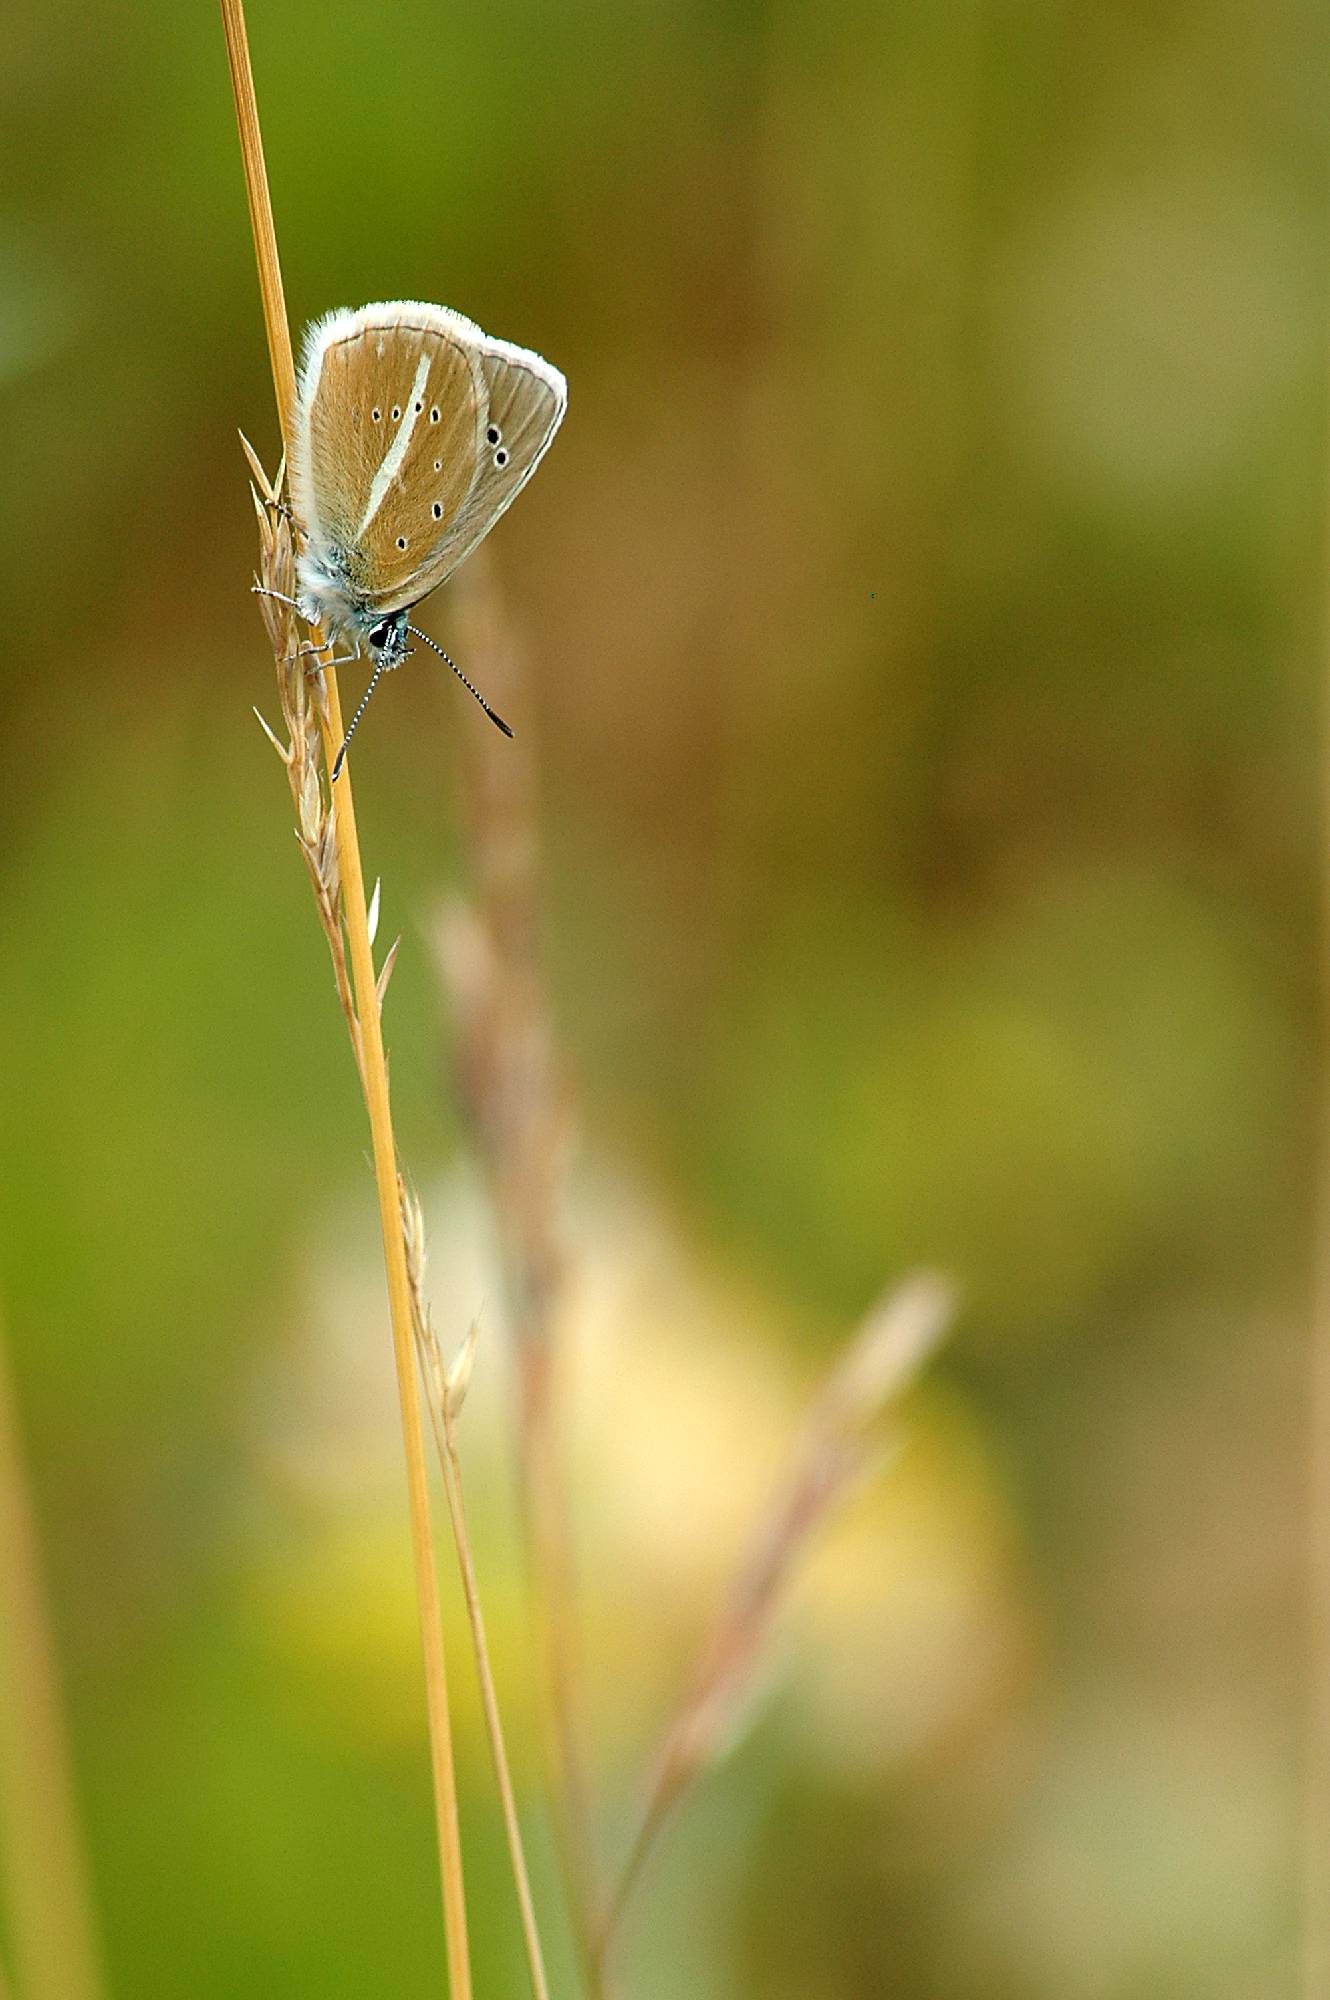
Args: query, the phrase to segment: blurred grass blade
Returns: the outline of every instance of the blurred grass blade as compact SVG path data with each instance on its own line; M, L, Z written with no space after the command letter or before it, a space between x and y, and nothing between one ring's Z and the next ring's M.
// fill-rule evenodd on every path
M669 1725L649 1777L637 1831L602 1933L600 1948L603 1959L644 1865L663 1828L694 1782L731 1746L741 1714L750 1701L783 1592L817 1529L874 1458L876 1423L937 1346L955 1309L952 1287L939 1275L921 1272L898 1287L866 1318L811 1408L785 1479L757 1528L736 1580L704 1645L673 1722Z
M433 927L436 962L456 1020L456 1077L459 1096L482 1163L498 1228L518 1376L523 1524L531 1578L549 1795L560 1868L584 1979L593 2000L606 2000L605 1974L595 1955L604 1904L586 1751L586 1708L577 1635L572 1531L559 1425L561 1338L568 1271L562 1211L573 1135L569 1099L556 1049L543 969L540 852L532 730L516 745L491 732L459 731L460 764L472 899L450 903ZM482 545L459 574L454 602L466 656L498 706L524 707L525 660L506 615L489 550Z
M57 1680L56 1663L42 1581L37 1534L29 1495L5 1343L0 1337L0 1857L3 1861L0 1901L7 1911L17 1988L23 2000L99 2000L104 1993Z

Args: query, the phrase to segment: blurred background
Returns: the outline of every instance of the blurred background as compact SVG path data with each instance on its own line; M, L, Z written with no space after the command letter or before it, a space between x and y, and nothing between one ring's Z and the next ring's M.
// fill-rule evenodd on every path
M570 1360L587 1678L603 1842L617 1854L649 1750L817 1383L881 1289L921 1262L955 1274L963 1310L905 1414L902 1451L826 1532L792 1593L750 1729L675 1828L633 1911L623 1964L634 2000L1016 2000L1288 1995L1298 1959L1299 1615L1317 982L1317 755L1326 437L1325 20L1307 0L1202 5L516 0L469 12L430 0L253 2L249 24L292 322L379 297L438 299L552 358L570 378L566 427L492 548L530 673L511 721L537 755L550 1009L582 1136L569 1194L578 1301ZM437 1995L443 1957L399 1445L365 1126L280 772L249 711L275 712L239 426L272 463L277 438L221 31L215 8L57 0L11 10L0 90L0 516L9 615L0 739L0 1306L42 1538L85 1838L112 1994ZM478 1311L485 1327L464 1444L495 1650L560 1992L574 1992L539 1790L512 1460L511 1373L484 1198L453 1100L451 1023L430 942L441 902L469 882L457 758L484 720L437 663L418 658L379 693L356 749L366 870L383 878L382 939L404 933L387 1018L399 1136L430 1218L435 1325L450 1350ZM461 1631L453 1665L478 1993L519 1994L525 1975ZM427 621L465 667L446 594Z

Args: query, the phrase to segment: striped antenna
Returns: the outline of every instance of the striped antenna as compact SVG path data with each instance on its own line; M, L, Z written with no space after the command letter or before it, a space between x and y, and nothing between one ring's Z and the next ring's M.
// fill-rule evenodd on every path
M334 764L332 772L332 782L336 782L341 770L348 747L364 712L375 690L383 671L383 665L380 661L375 667L371 679L348 728Z
M444 649L425 633L409 623L406 628L411 634L421 640L441 657L495 725L509 738L513 738L513 731L491 706L480 692L455 663Z

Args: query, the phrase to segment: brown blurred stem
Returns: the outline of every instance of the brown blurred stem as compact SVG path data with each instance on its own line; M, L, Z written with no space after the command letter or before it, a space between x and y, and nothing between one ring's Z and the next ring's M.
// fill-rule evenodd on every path
M16 1980L24 2000L99 2000L104 1990L64 1729L55 1658L43 1588L37 1533L31 1506L6 1350L0 1339L0 1843Z
M1307 1649L1303 1839L1302 1986L1304 2000L1330 2000L1330 435L1326 435L1327 469L1322 538L1320 701L1321 808L1320 823L1320 907L1319 1138L1314 1190L1312 1304L1309 1373Z
M1328 483L1324 526L1321 683L1320 955L1320 1125L1315 1190L1312 1320L1310 1345L1306 1733L1303 1841L1303 1946L1302 1989L1305 2000L1326 2000L1330 1993L1330 487Z
M815 1533L874 1459L876 1429L884 1412L905 1389L941 1339L955 1306L951 1286L935 1273L920 1272L890 1292L863 1321L811 1406L782 1483L757 1525L733 1583L718 1612L652 1765L637 1827L596 1942L599 1964L608 1964L635 1887L666 1826L700 1777L717 1762L734 1733L735 1720L749 1701L782 1598Z
M362 1077L371 1130L405 1455L413 1557L421 1633L451 2000L470 2000L471 1986L460 1840L445 1663L409 1286L399 1207L397 1158L349 763L340 775L335 795L336 845L360 1036ZM241 0L221 0L275 393L288 463L295 394L295 371ZM326 766L330 769L344 734L335 670L325 662L322 669L325 698L320 710Z
M1310 1446L1307 1716L1303 1843L1303 1992L1306 2000L1326 2000L1330 1992L1330 1110L1323 1109L1322 1156L1318 1171L1316 1252L1310 1374Z
M571 1126L553 1045L542 967L535 779L529 722L512 743L482 730L461 731L461 774L474 900L445 912L436 937L441 972L456 1009L459 1088L476 1139L497 1225L514 1340L520 1399L521 1494L538 1654L551 1808L567 1902L588 1985L595 1996L606 1991L594 1946L601 1924L601 1897L584 1752L572 1550L559 1424L560 1322L567 1276L561 1217ZM523 711L521 654L505 618L489 552L482 546L458 576L455 599L468 668L500 708Z

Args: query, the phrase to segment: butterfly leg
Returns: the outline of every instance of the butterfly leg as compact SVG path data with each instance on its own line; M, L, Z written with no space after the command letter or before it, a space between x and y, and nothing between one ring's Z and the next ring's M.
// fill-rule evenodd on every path
M294 514L289 503L271 494L264 494L262 503L269 513L281 515L289 524L294 524Z
M251 593L268 597L285 604L297 611L298 615L309 625L313 622L298 600L286 594L256 583L251 586ZM291 664L297 659L319 654L327 650L327 642L320 643L308 642L286 656L286 663ZM322 667L346 664L360 657L357 651L350 654L337 656L322 663L310 672L322 671Z
M251 586L251 593L268 597L281 602L300 612L304 616L299 601L288 595L256 583Z
M286 664L292 664L298 659L319 655L328 650L328 641L317 643L312 641L301 645L286 656ZM337 656L332 660L320 662L321 666L345 664L359 657L356 653Z
M327 668L351 663L360 657L357 653L343 655L338 655L326 661L320 660L306 668L306 678L311 680L315 678ZM321 650L313 647L302 650L311 652Z

